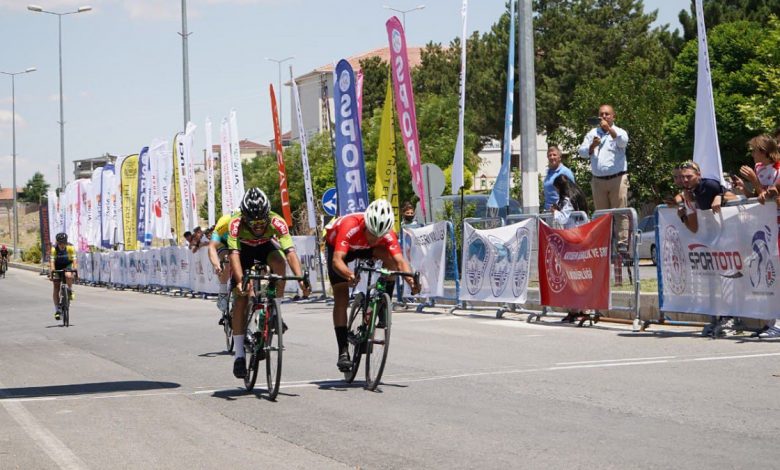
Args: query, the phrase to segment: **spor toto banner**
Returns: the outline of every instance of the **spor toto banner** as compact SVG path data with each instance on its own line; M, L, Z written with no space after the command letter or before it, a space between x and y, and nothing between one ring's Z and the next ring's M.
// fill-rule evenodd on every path
M403 245L404 257L410 262L413 271L420 271L421 288L420 297L442 297L444 293L445 258L446 252L447 228L448 224L445 220L424 227L416 228L404 227L403 232Z
M422 213L425 218L427 211L422 176L419 139L418 135L415 104L409 63L404 30L398 18L394 16L386 22L386 27L390 46L391 60L391 71L394 87L397 113L407 159L411 174L414 192L419 197Z
M522 304L526 302L530 272L531 250L536 233L536 219L529 219L518 223L487 230L476 230L469 223L464 224L463 263L460 298L464 300L499 301Z
M776 280L779 268L777 208L774 203L754 204L722 207L720 215L707 211L697 211L698 231L694 234L680 221L675 208L658 210L658 223L656 235L660 247L658 251L660 264L659 302L661 310L710 315L730 315L765 319L780 318L780 283Z
M541 301L543 305L574 309L608 309L610 305L610 249L612 230L612 216L608 215L572 229L553 229L543 222L539 223L539 257L538 266L540 283Z
M334 73L334 104L336 108L335 119L336 185L338 192L339 215L344 215L365 210L369 203L368 196L360 124L358 117L354 75L351 65L343 59L337 63Z

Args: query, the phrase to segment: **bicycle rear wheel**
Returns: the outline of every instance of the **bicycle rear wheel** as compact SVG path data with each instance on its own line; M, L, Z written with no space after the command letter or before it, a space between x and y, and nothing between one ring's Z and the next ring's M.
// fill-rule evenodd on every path
M226 349L229 353L233 352L234 346L232 323L231 305L232 297L232 292L229 292L228 294L227 310L223 314L223 319L224 321L223 328L225 336L226 345Z
M363 305L364 293L357 293L354 298L350 306L350 310L348 320L348 350L352 363L350 371L344 373L346 383L352 383L356 376L359 368L365 333L363 325L364 313L365 310Z
M267 335L264 346L265 348L266 374L269 397L269 400L274 401L279 392L283 358L283 325L280 305L276 299L268 305L268 310L266 314L268 319Z
M376 389L380 382L387 358L389 347L391 327L391 300L388 294L383 294L376 303L373 318L374 323L371 327L366 349L366 388L372 391Z

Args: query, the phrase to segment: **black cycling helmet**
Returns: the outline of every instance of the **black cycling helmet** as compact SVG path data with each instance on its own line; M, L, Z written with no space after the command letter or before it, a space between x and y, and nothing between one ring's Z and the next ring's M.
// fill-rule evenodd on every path
M56 242L61 243L67 243L68 239L67 234L63 232L61 232L56 235Z
M243 216L248 220L264 220L268 218L270 210L270 207L268 199L265 193L257 187L248 189L242 200L240 207Z

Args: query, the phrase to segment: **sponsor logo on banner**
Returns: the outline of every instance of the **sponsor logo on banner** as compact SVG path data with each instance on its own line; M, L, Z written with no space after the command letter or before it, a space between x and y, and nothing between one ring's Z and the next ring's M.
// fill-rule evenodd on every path
M514 266L512 288L513 295L516 297L526 294L530 270L531 242L531 233L529 229L525 227L521 227L516 230L513 252Z
M768 226L764 226L763 230L756 231L753 235L751 245L753 253L746 259L751 285L755 288L766 287L768 288L773 286L777 278L775 263L769 249L769 242L771 239L772 231Z
M562 260L562 255L565 249L565 241L557 234L547 235L547 247L544 254L544 262L545 262L547 282L553 292L558 293L562 292L567 283L567 276L564 270L564 266Z
M353 70L348 62L342 59L338 63L335 70L338 86L334 88L334 99L337 109L336 116L335 141L337 160L337 182L339 211L340 215L363 211L368 205L368 198L360 124L358 119Z
M490 268L491 289L495 297L499 297L503 293L508 281L511 270L513 266L511 250L505 245L501 239L491 235L487 238L495 254L495 258Z
M486 269L492 260L492 251L487 241L474 230L468 239L466 244L468 251L465 264L465 268L468 292L475 296L481 289Z
M687 270L683 264L684 258L682 245L679 232L677 228L673 226L666 226L663 232L663 246L661 259L664 285L669 287L674 293L679 295L686 291L686 276Z

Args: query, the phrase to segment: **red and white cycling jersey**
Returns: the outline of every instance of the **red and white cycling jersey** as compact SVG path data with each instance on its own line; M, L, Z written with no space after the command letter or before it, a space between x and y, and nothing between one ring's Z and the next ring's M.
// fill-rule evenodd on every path
M334 252L341 252L346 253L352 250L366 249L378 246L383 246L393 255L400 254L401 250L396 233L392 230L379 239L375 245L370 245L365 235L365 222L363 213L354 213L339 218L327 229L326 238L327 243L334 248Z

